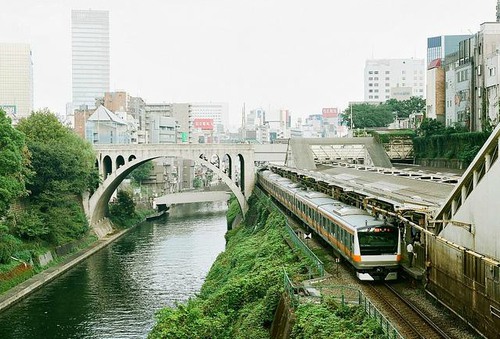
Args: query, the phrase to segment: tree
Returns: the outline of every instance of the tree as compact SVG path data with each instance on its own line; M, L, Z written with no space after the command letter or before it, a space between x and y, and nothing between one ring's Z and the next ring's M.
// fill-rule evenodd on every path
M407 118L413 113L420 113L425 111L426 103L424 99L417 97L412 97L407 100L400 101L396 99L388 99L385 103L389 108L390 111L396 113L399 118Z
M32 155L32 167L35 174L32 180L27 186L31 193L24 202L26 213L17 215L11 225L11 230L24 238L41 239L50 243L58 245L80 238L88 231L88 224L81 201L81 194L86 191L94 189L99 179L95 167L95 155L92 146L58 121L57 117L46 109L34 113L27 118L22 119L17 126L18 130L24 133L26 137L26 143Z
M69 129L61 124L55 115L46 110L33 113L30 117L22 119L16 128L25 134L28 147L32 154L32 165L36 174L32 182L28 187L34 195L39 195L43 192L67 192L78 194L94 189L99 179L95 166L95 155L92 146Z
M25 143L25 139L23 134L12 127L11 122L4 111L0 108L0 217L2 217L8 209L11 203L16 199L27 193L25 185L31 174L29 170L29 153Z
M419 136L428 137L434 135L446 134L445 131L446 129L443 123L440 122L435 119L431 119L427 118L422 121L422 122L418 130L417 129L417 133Z
M134 204L132 193L128 191L122 190L117 191L117 197L116 201L110 204L110 213L113 218L118 221L122 224L126 224L126 220L132 218L136 216L135 209L135 202Z
M148 179L149 179L153 170L153 164L150 160L137 168L131 172L129 176L137 183L141 183Z
M354 127L355 128L386 127L395 120L388 106L383 104L375 105L364 103L362 104L356 104L352 105L352 116ZM350 126L351 111L351 107L350 107L344 111L342 115L342 121Z

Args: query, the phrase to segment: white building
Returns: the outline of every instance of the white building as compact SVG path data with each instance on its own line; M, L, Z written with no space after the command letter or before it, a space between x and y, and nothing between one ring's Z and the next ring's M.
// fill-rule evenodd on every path
M123 118L107 109L103 106L99 106L91 116L87 120L85 127L85 139L94 144L130 144L133 131L130 130L130 125Z
M228 115L228 103L190 103L190 111L191 121L194 121L194 119L213 119L214 127L217 132L223 132L223 121Z
M29 44L11 43L0 43L0 106L8 115L17 119L29 116L33 109L33 70L32 53Z
M499 82L498 73L498 56L500 49L500 22L488 22L481 24L481 28L477 35L477 39L475 43L473 63L474 67L474 88L473 106L474 114L471 126L471 130L478 131L484 131L490 124L495 125L499 123L499 105L498 86Z
M95 107L95 100L99 97L103 97L104 93L109 91L110 81L110 51L109 28L109 15L108 11L85 10L72 10L72 98L73 108L78 108L82 105L86 105L90 108Z
M371 59L366 61L364 73L364 102L383 102L392 98L400 100L405 100L412 96L423 98L425 91L425 63L424 59Z

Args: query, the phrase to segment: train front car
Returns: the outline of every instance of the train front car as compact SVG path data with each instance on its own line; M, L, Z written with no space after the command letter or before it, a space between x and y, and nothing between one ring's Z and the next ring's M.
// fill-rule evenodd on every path
M400 233L398 228L380 219L373 216L363 209L348 205L319 192L303 190L299 188L289 180L269 171L261 171L259 175L259 182L266 191L291 211L311 229L331 245L335 252L339 254L355 268L357 276L360 280L372 281L377 280L396 280L400 257Z
M368 222L364 225L357 227L355 235L355 264L359 280L380 280L385 281L397 279L397 274L401 257L400 234L398 227L374 218L373 222Z

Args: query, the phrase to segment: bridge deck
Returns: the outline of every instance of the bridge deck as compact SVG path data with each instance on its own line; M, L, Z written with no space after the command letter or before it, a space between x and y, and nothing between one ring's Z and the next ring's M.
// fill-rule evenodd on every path
M224 201L229 199L230 193L223 191L203 192L197 191L188 192L176 193L168 194L154 199L155 205L165 204L168 206L175 204L191 203L200 202Z

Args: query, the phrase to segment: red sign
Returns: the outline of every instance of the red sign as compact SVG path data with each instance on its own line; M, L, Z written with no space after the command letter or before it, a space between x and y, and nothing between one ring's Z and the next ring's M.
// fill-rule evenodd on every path
M338 116L338 109L336 108L323 108L322 110L322 114L323 118L337 118Z
M213 119L203 118L195 118L193 122L194 122L194 127L195 129L208 130L213 130L214 128L213 123Z

